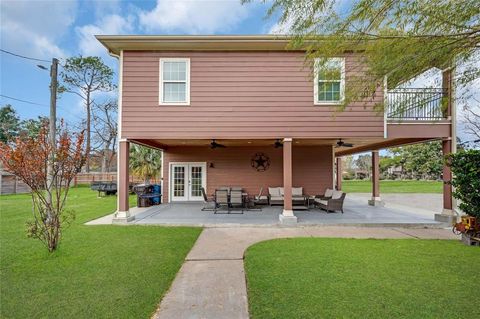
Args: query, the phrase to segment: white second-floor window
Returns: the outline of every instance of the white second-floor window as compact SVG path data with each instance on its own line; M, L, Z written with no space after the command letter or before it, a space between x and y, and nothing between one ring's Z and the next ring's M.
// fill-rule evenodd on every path
M342 102L344 98L345 84L345 58L329 58L325 64L321 65L319 59L315 60L314 102L314 104L320 105L331 104L338 104Z
M160 105L190 105L190 59L186 58L161 58L160 61L159 101Z

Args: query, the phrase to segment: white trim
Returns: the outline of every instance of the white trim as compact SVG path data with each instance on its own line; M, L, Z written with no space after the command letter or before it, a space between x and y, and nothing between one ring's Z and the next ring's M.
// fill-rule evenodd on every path
M172 106L178 105L189 106L190 104L190 58L160 58L159 61L159 105L163 105ZM164 62L186 62L186 81L177 81L180 83L186 83L186 100L183 102L163 102L163 74L162 70ZM174 81L168 81L171 82L176 82Z
M383 83L384 89L384 138L386 139L388 135L387 121L388 115L388 78L385 74Z
M413 120L416 122L408 122L412 120L403 120L405 121L394 119L387 119L387 124L393 124L412 125L426 125L424 124L433 125L451 125L451 123L449 122L444 122L443 120L439 121L431 120Z
M320 59L316 58L314 62L314 79L313 83L314 95L314 105L339 105L343 103L345 98L345 57L337 57L333 58L329 58L328 60L341 62L341 69L340 92L340 101L318 101L318 81L319 83L318 77L319 73L318 72L318 66Z
M173 165L183 165L187 166L187 170L185 171L186 177L188 173L188 178L190 178L190 171L189 167L192 166L200 166L204 167L204 173L202 177L202 182L204 186L205 189L207 189L207 162L171 162L169 163L168 174L169 179L168 177L169 198L168 202L172 202L199 201L197 200L190 200L188 194L187 195L185 199L180 199L174 200L173 195L173 190L172 169ZM187 185L186 193L190 191Z
M332 169L332 189L336 190L336 179L335 181L336 173L336 166L335 159L336 161L335 151L334 147L336 146L332 145L332 164L333 162Z
M283 217L284 216L291 217L295 216L293 210L288 210L284 209L282 212Z
M122 138L122 105L123 101L122 97L123 93L123 59L124 55L122 49L119 56L119 66L118 89L118 115L117 113L118 119L118 131L117 136L118 134L117 151L117 184L120 180L120 142L128 142ZM120 206L120 197L117 193L117 211Z

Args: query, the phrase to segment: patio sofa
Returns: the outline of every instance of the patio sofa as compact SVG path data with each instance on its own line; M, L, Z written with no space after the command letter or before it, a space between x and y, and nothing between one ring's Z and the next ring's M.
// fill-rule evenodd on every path
M327 192L322 196L315 198L314 203L315 206L326 211L327 213L331 211L334 212L339 210L342 214L344 213L343 208L343 203L346 195L347 194L340 191L332 190L328 190L327 188ZM325 195L330 195L332 196L328 197Z
M282 187L269 187L268 190L268 201L270 205L283 205L284 201L284 188ZM294 204L300 202L303 204L305 201L305 197L303 193L303 187L292 187L292 201Z

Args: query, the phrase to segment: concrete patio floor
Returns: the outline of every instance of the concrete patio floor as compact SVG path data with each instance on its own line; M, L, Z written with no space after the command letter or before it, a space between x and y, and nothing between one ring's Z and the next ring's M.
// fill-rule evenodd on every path
M398 199L387 202L385 207L374 207L367 205L366 200L363 195L349 194L345 200L344 207L344 214L338 213L327 213L321 210L312 208L307 211L294 211L298 219L298 226L318 225L367 226L429 227L434 228L446 227L445 224L434 221L434 214L439 211L398 204L407 202L411 195L405 194ZM211 211L200 211L204 203L175 203L173 204L164 204L147 208L132 208L131 213L135 216L135 220L127 224L148 225L154 225L220 227L230 226L245 227L249 226L264 227L279 226L279 216L283 208L279 206L264 206L261 211L244 211L244 214L215 214ZM112 224L113 214L86 223L91 225L98 224ZM423 201L436 203L438 199L432 194L422 194ZM432 196L436 198L428 198Z

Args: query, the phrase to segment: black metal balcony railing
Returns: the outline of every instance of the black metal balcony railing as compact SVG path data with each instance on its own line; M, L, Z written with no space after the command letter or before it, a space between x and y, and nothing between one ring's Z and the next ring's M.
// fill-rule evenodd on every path
M444 112L446 101L446 89L438 88L401 88L401 89L388 90L387 105L387 119L410 120L439 120L445 118Z

